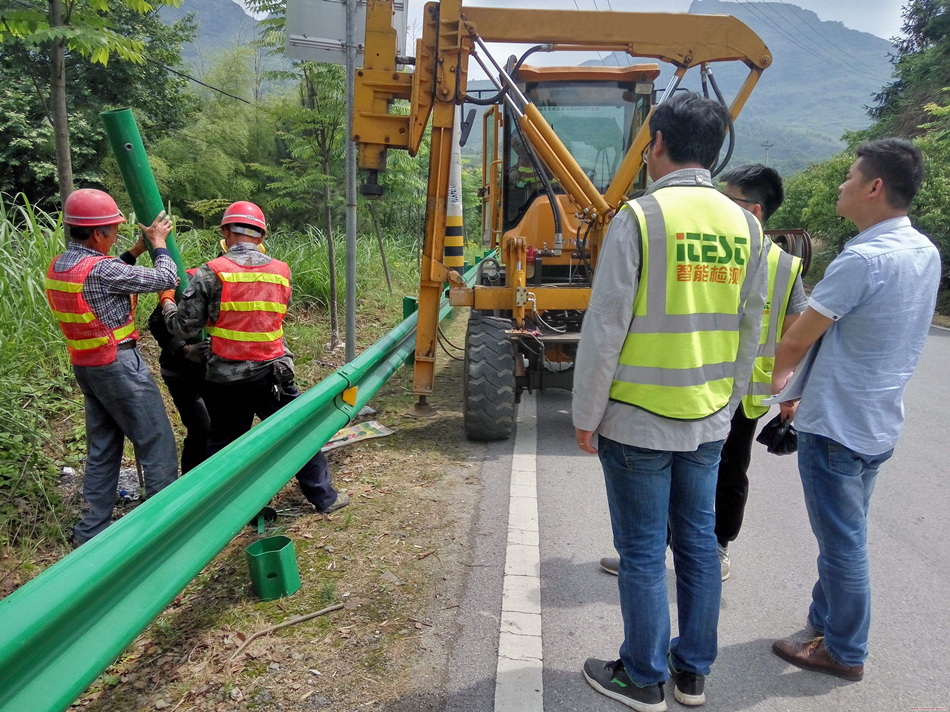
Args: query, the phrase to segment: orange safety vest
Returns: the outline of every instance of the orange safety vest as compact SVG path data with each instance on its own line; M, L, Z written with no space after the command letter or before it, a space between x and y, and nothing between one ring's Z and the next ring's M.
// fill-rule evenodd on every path
M264 265L252 266L240 266L225 255L209 262L209 266L223 283L219 317L214 324L208 323L207 332L211 337L211 350L215 355L225 359L239 361L268 361L284 354L282 324L291 295L290 272L287 264L275 259Z
M58 271L54 269L58 256L48 269L45 285L47 299L65 337L72 364L78 366L102 366L115 362L118 342L130 337L137 342L139 335L135 326L136 297L132 294L129 320L123 325L115 329L110 329L99 320L82 295L84 281L92 269L99 261L113 258L105 256L90 256L84 258L72 267L64 271Z

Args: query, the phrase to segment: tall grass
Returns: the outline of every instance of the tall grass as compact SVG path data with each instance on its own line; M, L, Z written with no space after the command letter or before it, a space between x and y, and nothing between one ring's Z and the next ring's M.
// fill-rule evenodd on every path
M64 246L63 230L57 216L50 215L32 205L22 195L11 199L0 196L0 544L39 537L64 538L59 520L62 513L55 478L57 470L51 455L56 449L52 432L67 416L79 412L78 399L73 395L69 362L60 334L45 297L44 280L47 267Z

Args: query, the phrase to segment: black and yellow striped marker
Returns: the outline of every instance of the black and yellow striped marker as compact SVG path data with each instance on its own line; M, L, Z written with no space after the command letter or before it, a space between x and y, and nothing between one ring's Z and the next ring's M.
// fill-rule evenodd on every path
M463 216L449 216L446 219L446 224L444 250L444 262L445 266L460 273L464 270L464 245Z

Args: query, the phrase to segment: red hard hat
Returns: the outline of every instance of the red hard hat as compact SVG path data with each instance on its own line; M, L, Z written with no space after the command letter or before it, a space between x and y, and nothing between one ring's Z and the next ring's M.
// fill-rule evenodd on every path
M266 232L267 228L264 215L261 209L254 203L247 201L237 201L229 206L224 213L220 226L231 224L242 224L257 227Z
M105 192L95 189L79 189L72 192L66 199L63 212L63 220L67 225L90 227L104 226L122 223L126 221L113 198Z

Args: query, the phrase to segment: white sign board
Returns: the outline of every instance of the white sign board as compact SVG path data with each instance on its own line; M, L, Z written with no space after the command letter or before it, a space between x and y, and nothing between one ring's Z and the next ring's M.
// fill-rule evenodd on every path
M293 59L341 64L346 64L346 0L287 0L286 15L286 56ZM397 32L397 51L399 55L405 55L407 29L407 10L408 0L396 0L393 4L394 8L393 25ZM363 60L367 0L357 0L356 38L358 56L357 65L362 66Z

